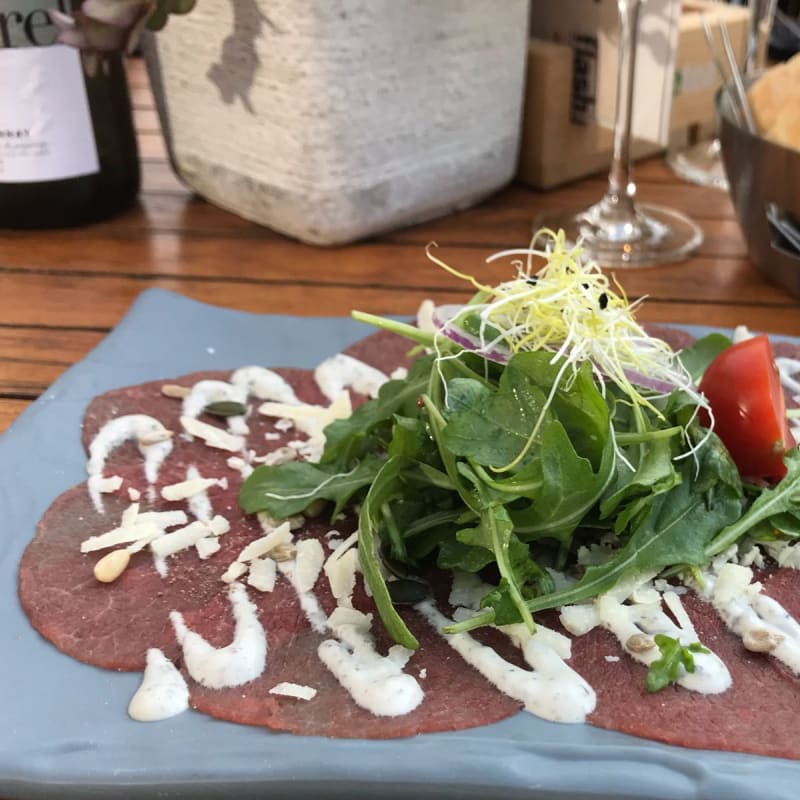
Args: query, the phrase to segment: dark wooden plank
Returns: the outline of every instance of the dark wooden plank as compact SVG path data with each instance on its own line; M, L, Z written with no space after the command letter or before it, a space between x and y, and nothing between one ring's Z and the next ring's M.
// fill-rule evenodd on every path
M361 285L337 286L302 285L292 281L260 285L228 281L223 278L201 280L158 278L146 282L130 276L78 276L54 275L0 275L0 317L10 325L58 325L74 327L111 327L119 320L139 293L149 286L173 290L192 298L218 306L260 313L333 316L346 315L354 308L381 314L413 314L424 296L431 296L439 303L464 301L468 293L458 286L418 288L380 288L365 281ZM737 296L727 301L688 301L684 298L651 297L640 312L642 319L728 326L740 323L774 332L800 335L800 315L798 301L773 289L772 303L759 302L753 293Z
M180 231L152 233L149 237L117 230L106 235L93 230L90 247L85 247L85 230L41 232L34 250L27 236L10 235L0 245L0 268L4 281L52 280L58 276L64 281L85 279L87 287L104 276L117 275L145 287L164 279L190 282L215 281L251 284L251 291L273 292L272 285L315 284L321 292L324 286L379 287L395 290L416 288L417 293L461 287L457 279L427 259L423 246L374 242L329 250L304 246L284 239L271 239L262 246L257 241L229 236L185 237ZM617 270L625 289L633 296L649 295L658 299L734 303L739 301L777 305L799 302L766 282L747 258L724 258L700 256L683 263L638 270ZM512 277L514 269L509 258L486 265L485 260L494 248L446 246L435 250L438 258L489 285Z

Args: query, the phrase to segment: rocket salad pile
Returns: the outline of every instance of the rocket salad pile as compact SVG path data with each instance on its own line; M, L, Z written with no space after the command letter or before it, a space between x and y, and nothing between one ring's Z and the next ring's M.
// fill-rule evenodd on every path
M377 397L325 428L326 444L320 463L295 462L257 468L240 490L242 508L283 519L323 502L332 502L334 517L347 507L358 509L359 562L384 625L396 642L414 649L418 641L395 610L400 588L421 580L433 568L479 573L493 588L482 598L482 611L447 628L450 633L486 625L522 622L534 630L533 612L591 599L638 575L693 573L732 545L749 541L800 537L800 459L787 425L782 393L766 337L735 345L718 333L679 353L641 329L623 292L558 235L547 233L547 251L521 250L515 279L491 288L463 275L477 290L467 305L435 309L431 330L357 313L354 317L408 337L421 351L405 378L386 382ZM533 258L545 257L545 267L534 271ZM595 552L590 564L578 553Z

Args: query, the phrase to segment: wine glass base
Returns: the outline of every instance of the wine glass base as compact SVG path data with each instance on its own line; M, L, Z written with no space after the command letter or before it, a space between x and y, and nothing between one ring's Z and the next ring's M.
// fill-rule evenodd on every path
M701 141L692 146L669 152L666 158L667 164L677 176L691 183L717 188L727 191L728 183L721 154L721 147L719 139Z
M660 206L645 204L636 204L633 218L630 222L608 225L602 215L603 204L599 203L587 209L557 212L541 215L535 221L534 229L547 228L555 231L564 230L567 242L574 245L580 242L585 254L601 266L621 268L637 268L684 260L699 248L703 240L703 233L695 223L680 212Z

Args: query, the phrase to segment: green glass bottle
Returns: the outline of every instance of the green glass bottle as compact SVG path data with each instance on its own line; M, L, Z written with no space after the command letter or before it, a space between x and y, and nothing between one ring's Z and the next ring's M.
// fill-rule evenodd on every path
M120 56L109 57L89 76L83 68L79 51L55 42L57 30L47 14L50 7L70 14L70 0L0 0L0 228L47 228L73 226L108 218L133 204L139 189L139 160L124 67Z

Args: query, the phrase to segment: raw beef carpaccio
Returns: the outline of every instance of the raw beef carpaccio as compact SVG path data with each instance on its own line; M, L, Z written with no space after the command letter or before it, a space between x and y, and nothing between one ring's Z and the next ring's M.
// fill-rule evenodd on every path
M419 649L401 659L403 672L416 680L425 696L414 709L396 716L377 715L360 706L316 654L330 633L316 626L300 593L280 568L272 591L245 589L269 644L264 672L243 684L228 688L207 687L189 677L170 614L178 611L184 624L216 648L224 648L235 636L229 582L220 579L245 546L265 535L264 520L243 513L236 502L245 458L180 433L182 399L162 393L164 385L191 387L202 381L229 381L231 373L200 373L115 390L92 400L85 417L82 440L86 449L106 423L123 415L148 415L173 432L171 451L160 466L156 480L147 480L140 452L132 440L113 447L103 465L102 476L119 476L119 488L92 497L85 481L59 496L45 513L19 567L19 599L34 627L64 653L93 665L112 669L142 670L148 648L158 648L185 673L192 708L221 719L305 735L341 737L386 738L488 725L520 711L521 703L501 691L461 657L415 607L403 607L400 612L421 643ZM645 667L633 661L612 635L600 627L572 639L568 665L594 689L598 703L586 720L592 724L677 745L800 758L800 745L790 733L800 710L800 681L772 657L747 651L707 602L689 592L682 600L702 642L719 654L731 673L734 685L723 694L705 696L673 685L654 695L644 691ZM167 557L160 569L147 548L132 554L128 568L112 583L99 583L92 572L105 550L83 553L80 544L117 526L126 509L138 501L139 513L187 511L187 501L163 499L161 488L186 481L188 472L215 481L204 493L211 513L224 517L229 528L219 537L219 549L202 559L193 546ZM296 445L305 435L255 411L262 400L249 396L245 452L260 456ZM317 539L326 558L355 531L356 519L346 513L333 522L322 516L293 521L293 543ZM347 353L387 374L404 365L408 342L380 332L351 347ZM767 592L794 614L800 614L800 576L796 570L766 570L759 575ZM300 402L324 406L329 402L308 370L278 369ZM515 669L528 669L518 650L494 629L476 632L474 640L489 644ZM338 603L322 570L311 590L321 617L330 615ZM439 609L450 616L448 575L431 576ZM390 654L392 644L376 617L371 628L378 654ZM351 601L354 608L369 613L373 607L359 576ZM313 688L311 700L271 692L281 683ZM677 347L689 342L683 333L659 329ZM225 430L227 420L201 413L200 420ZM546 613L541 621L562 633L556 614ZM351 393L354 405L364 401L364 395ZM798 355L784 346L783 355Z

